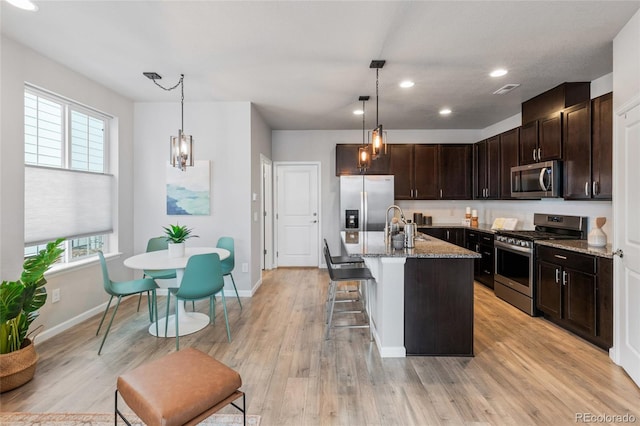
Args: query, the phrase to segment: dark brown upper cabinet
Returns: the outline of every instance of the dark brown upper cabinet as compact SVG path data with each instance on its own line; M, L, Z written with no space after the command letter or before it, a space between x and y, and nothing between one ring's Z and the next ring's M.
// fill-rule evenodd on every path
M472 166L471 145L455 144L448 145L428 144L389 144L390 173L394 175L395 199L402 200L471 199L471 172Z
M599 199L612 199L612 170L613 108L613 104L612 93L608 93L592 100L592 193L592 198Z
M520 133L521 128L519 127L506 132L505 132L500 135L500 199L511 199L511 167L519 165L519 155Z
M563 127L564 149L564 198L574 200L603 199L611 199L612 195L612 92L570 108L565 111L566 119Z
M520 164L530 164L543 161L555 160L562 159L562 122L563 112L557 112L529 123L523 124L522 129L520 151Z
M500 137L497 135L486 140L476 143L473 148L474 154L474 198L479 199L498 199L500 195Z
M591 147L591 102L587 101L569 108L565 110L565 119L563 125L564 153L563 174L564 178L563 187L564 199L591 199L591 156L592 152Z
M374 175L384 175L390 173L390 163L389 154L383 155L376 159L371 161L371 167L362 172L358 167L358 150L361 144L336 144L336 176L345 175L355 175L359 174Z
M572 106L584 102L588 102L590 98L590 82L578 82L576 83L564 83L527 101L522 104L522 127L520 147L520 164L529 164L537 162L563 159L563 111Z
M439 199L472 199L472 144L443 144L439 146L438 158L439 174Z
M401 200L420 199L436 199L439 197L438 174L438 145L422 144L389 144L390 168L390 173L394 175L395 199Z

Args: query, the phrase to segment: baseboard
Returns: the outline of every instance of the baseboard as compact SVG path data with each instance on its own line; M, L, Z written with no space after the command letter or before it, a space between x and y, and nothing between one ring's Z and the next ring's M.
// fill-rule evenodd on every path
M64 322L50 328L37 335L37 341L42 342L47 340L67 330L72 327L81 323L97 314L103 313L107 306L107 302L102 304L80 314Z
M43 342L96 315L103 313L107 306L107 302L105 302L66 321L50 328L37 335L37 342ZM254 285L251 290L242 290L238 292L238 296L250 298L257 290L262 284L262 278L260 278ZM233 288L231 290L225 289L224 291L225 297L237 297ZM157 296L166 296L168 291L167 289L160 288L156 290Z

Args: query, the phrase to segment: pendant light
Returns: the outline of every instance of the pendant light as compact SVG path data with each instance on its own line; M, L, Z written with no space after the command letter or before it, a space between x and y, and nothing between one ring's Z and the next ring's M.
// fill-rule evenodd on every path
M176 167L185 172L187 166L194 167L193 148L193 136L184 134L184 74L181 74L180 79L177 84L170 88L166 88L159 84L156 80L163 78L158 74L154 72L145 72L143 74L154 82L159 87L166 91L170 91L173 90L179 86L181 87L181 127L178 131L178 136L170 136L170 162L173 167Z
M370 135L371 155L374 160L378 158L378 157L387 153L387 133L383 130L383 126L379 122L378 107L379 109L379 71L385 64L387 60L372 60L369 68L376 69L376 126Z
M362 101L362 146L359 147L358 154L358 167L360 172L364 173L371 165L371 159L370 150L366 140L365 119L365 102L369 100L370 96L360 96L358 101Z

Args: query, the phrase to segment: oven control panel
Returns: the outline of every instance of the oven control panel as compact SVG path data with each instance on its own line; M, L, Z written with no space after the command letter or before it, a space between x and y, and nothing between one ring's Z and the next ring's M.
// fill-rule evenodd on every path
M498 241L515 246L530 248L534 247L533 246L533 242L531 241L521 239L513 237L502 235L496 235L494 240Z

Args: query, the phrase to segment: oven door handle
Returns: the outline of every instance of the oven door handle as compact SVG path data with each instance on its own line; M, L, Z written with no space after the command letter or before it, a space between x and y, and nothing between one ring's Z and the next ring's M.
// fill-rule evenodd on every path
M504 249L508 251L524 253L524 254L531 255L532 253L532 249L525 247L523 247L515 246L498 241L495 241L494 244L495 247L499 247Z

